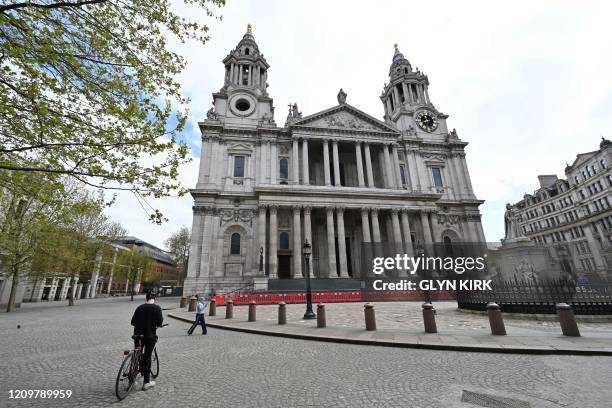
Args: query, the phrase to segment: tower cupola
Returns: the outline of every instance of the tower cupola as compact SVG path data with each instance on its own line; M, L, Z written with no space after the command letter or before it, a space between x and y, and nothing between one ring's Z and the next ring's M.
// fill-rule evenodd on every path
M235 48L228 55L223 61L225 68L225 77L224 88L235 87L243 87L252 89L256 94L260 95L267 96L267 71L269 66L263 55L261 54L252 32L252 26L248 23L246 32Z

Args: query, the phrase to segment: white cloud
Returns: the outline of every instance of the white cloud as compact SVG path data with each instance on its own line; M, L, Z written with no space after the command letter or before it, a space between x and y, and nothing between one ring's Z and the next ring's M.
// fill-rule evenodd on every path
M271 65L268 78L270 95L275 99L277 124L284 124L288 103L296 101L305 115L333 106L338 89L342 87L348 94L348 103L378 117L383 117L379 96L386 81L395 41L413 65L429 75L431 99L438 109L450 115L448 126L457 128L461 138L469 143L467 154L473 185L479 197L488 201L483 207L485 231L489 240L494 241L503 236L503 207L505 203L519 200L525 191L530 192L537 188L537 174L555 173L561 176L566 162L572 162L577 153L597 149L600 133L612 137L610 114L612 110L612 26L608 21L612 8L609 2L518 1L514 2L399 1L376 4L371 2L310 0L306 2L269 1L230 2L221 10L223 21L213 21L202 16L201 21L210 23L212 40L205 45L185 44L176 47L190 62L181 79L184 90L191 98L189 141L199 143L197 121L202 120L211 104L212 96L223 84L223 67L221 61L243 36L248 22L253 23L255 40ZM168 199L163 202L174 221L162 227L147 226L144 217L138 217L134 203L126 204L122 198L113 211L134 235L159 245L179 224L191 225L191 201L188 197L181 200ZM198 166L193 162L181 176L187 186L194 187ZM130 216L120 209L133 208Z

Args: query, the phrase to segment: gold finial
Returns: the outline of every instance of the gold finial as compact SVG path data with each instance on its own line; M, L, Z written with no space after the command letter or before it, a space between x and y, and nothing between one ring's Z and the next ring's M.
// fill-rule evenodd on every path
M395 43L394 46L396 52L400 51L398 49L398 43Z
M252 32L252 25L253 24L249 23L247 25L247 33L251 34Z

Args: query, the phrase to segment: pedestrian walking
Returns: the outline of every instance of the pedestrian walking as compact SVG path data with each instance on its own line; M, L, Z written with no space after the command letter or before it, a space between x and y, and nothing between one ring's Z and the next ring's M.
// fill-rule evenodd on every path
M205 303L204 299L200 296L198 296L198 301L197 301L195 321L188 331L188 335L191 335L197 326L201 323L202 329L202 334L205 335L207 334L207 330L205 320Z

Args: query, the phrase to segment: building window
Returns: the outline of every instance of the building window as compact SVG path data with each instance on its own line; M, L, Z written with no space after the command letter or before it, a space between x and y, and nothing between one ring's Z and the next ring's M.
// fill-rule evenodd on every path
M234 159L234 177L244 177L245 160L245 156L235 156Z
M407 184L406 179L406 174L405 165L400 165L400 170L401 182L404 186Z
M288 250L289 248L289 233L287 232L282 232L280 233L279 242L279 248L282 250Z
M240 244L241 238L239 233L234 233L231 235L230 244L230 255L240 255Z
M605 169L606 169L606 164L604 159L600 160L600 163L602 170Z
M432 167L432 172L434 184L435 187L443 187L441 169L437 167Z
M281 158L279 162L279 177L282 179L287 179L289 178L288 169L288 159L284 158Z

